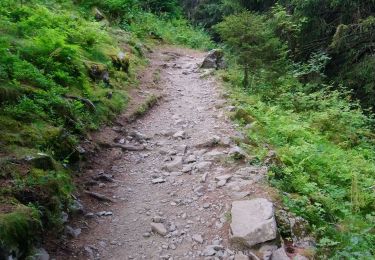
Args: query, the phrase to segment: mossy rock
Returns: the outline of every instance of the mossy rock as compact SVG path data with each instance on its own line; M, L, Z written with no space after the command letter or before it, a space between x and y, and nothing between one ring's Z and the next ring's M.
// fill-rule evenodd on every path
M245 124L250 124L254 122L256 120L244 109L241 108L237 109L235 113L232 115L232 119L240 121L244 123Z
M113 66L119 71L124 71L125 73L129 73L130 61L130 57L128 53L125 54L124 52L120 52L116 55L112 55L111 58Z
M56 170L57 166L57 165L53 158L49 155L42 153L38 153L37 155L33 156L28 156L25 160L31 163L33 167L44 170Z
M4 213L0 214L0 256L5 255L12 255L19 259L24 259L31 251L37 239L38 234L41 229L41 224L37 210L24 206L17 206L12 212L8 213Z

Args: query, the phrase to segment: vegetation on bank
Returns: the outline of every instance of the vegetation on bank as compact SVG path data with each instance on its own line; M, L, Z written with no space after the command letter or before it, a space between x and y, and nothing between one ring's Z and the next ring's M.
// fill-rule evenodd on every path
M249 141L241 145L255 156L252 164L263 164L266 160L270 150L276 151L277 157L270 166L269 181L281 191L280 195L286 207L291 211L307 220L317 240L317 258L322 259L372 259L374 255L375 227L375 152L374 119L371 115L365 114L358 102L352 98L352 92L322 83L325 77L324 70L329 59L325 53L316 53L306 62L296 63L288 57L289 48L286 41L277 35L281 22L285 23L286 10L278 6L265 15L258 14L246 11L227 17L214 28L226 45L231 60L228 71L222 71L222 77L230 87L234 104L241 113L237 113L238 122L243 126Z
M320 53L330 57L323 70L326 77L321 79L325 83L331 85L335 90L343 87L348 90L353 91L352 96L360 101L361 105L366 109L373 108L375 100L375 70L373 69L375 61L373 57L374 49L375 1L318 0L207 0L203 1L181 0L186 14L191 19L193 23L205 27L219 42L220 38L213 27L229 15L239 13L246 10L269 17L273 13L277 27L275 31L276 35L285 42L288 48L288 57L296 63L306 63L310 57ZM281 10L275 14L274 10ZM232 29L236 32L236 26Z
M181 0L188 16L194 22L207 28L215 39L224 42L229 66L221 75L231 89L233 101L245 120L238 119L249 139L243 146L256 156L251 164L263 164L270 149L276 152L277 158L270 167L269 181L281 190L281 196L286 207L309 222L317 239L319 259L372 259L374 254L375 226L375 152L374 119L368 107L374 102L373 52L372 35L374 5L355 1L265 1L217 0L199 1ZM80 144L86 133L109 121L126 106L128 89L136 84L137 70L146 64L145 53L156 43L165 42L203 49L213 48L213 44L203 30L194 28L184 19L177 0L76 0L32 0L24 1L2 0L0 7L0 259L10 253L21 258L31 254L34 246L41 242L41 234L47 230L62 231L61 211L74 212L73 198L72 170L82 158L84 152Z
M179 9L173 9L173 14L161 14L172 10L169 1L159 1L162 5L156 5L156 1L131 1L121 0L93 1L79 1L63 0L59 1L37 0L19 1L5 0L0 2L0 259L7 258L10 254L21 259L33 253L33 247L40 244L44 232L53 230L57 235L63 231L62 211L72 214L74 210L72 173L79 165L86 151L80 145L89 131L95 130L115 117L127 104L127 91L137 83L136 74L147 62L144 56L154 44L171 43L204 49L212 46L209 36L193 28L179 16Z

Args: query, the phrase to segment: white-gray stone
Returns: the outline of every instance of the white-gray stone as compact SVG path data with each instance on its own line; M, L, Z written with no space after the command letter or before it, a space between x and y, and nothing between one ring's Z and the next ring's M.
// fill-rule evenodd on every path
M163 166L163 170L165 170L171 172L178 171L182 169L183 165L183 158L181 157L175 157L173 160L173 161L167 163Z
M290 260L290 259L287 255L284 249L285 248L280 248L276 250L272 253L271 260Z
M191 155L189 156L185 159L185 163L191 164L190 163L196 162L196 158L195 155Z
M204 241L202 236L198 234L196 234L192 236L192 240L200 244L203 244L203 240Z
M249 260L249 257L243 254L237 254L234 256L234 260Z
M201 162L195 165L195 167L198 171L202 172L208 170L210 169L208 168L210 168L212 164L211 162L210 162L205 161Z
M207 172L203 174L201 178L201 183L205 183L207 179L208 173Z
M159 234L163 236L167 235L168 232L164 225L161 223L151 223L151 230L155 233Z
M78 237L81 233L82 230L79 228L75 229L70 226L65 226L65 230L66 234L73 238L78 238Z
M204 159L208 161L217 161L224 157L224 153L220 151L216 150L214 150L209 152L205 154L204 155Z
M217 186L220 187L225 186L225 185L232 176L233 175L231 175L227 174L229 175L224 175L215 177L216 180L218 181Z
M233 147L229 152L229 155L235 158L236 159L242 159L246 157L247 156L246 154L240 147L236 146L237 147Z
M166 182L166 180L162 178L157 178L152 180L152 184L158 184Z
M49 260L50 258L50 257L47 251L43 248L39 248L38 250L37 248L35 255L33 259L38 260Z
M273 204L266 199L262 198L245 201L234 201L232 204L231 217L232 215L231 232L231 238L232 242L237 243L251 247L258 244L275 239L277 234L277 230L274 212Z
M186 132L182 130L177 132L173 135L174 138L179 139L179 138L184 139L186 138Z

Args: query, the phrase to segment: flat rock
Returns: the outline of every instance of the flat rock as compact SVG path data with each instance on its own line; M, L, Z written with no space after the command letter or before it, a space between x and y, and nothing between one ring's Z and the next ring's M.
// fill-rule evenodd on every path
M221 138L218 136L215 135L210 137L206 140L202 141L202 142L195 145L197 147L205 147L210 148L208 147L213 147L220 144Z
M273 204L266 199L262 198L243 201L234 201L232 204L231 217L232 215L231 232L231 242L251 247L258 244L275 239L277 234L277 230L274 212Z
M241 254L237 254L234 256L234 260L249 260L250 258L246 255Z
M163 236L167 235L168 232L164 225L161 223L151 223L151 230L155 233L159 234Z
M173 159L173 161L166 163L163 167L163 169L170 172L179 171L183 166L183 158L179 156Z
M152 184L158 184L166 182L166 180L162 178L157 178L152 180Z
M185 163L191 164L190 163L196 162L196 156L195 155L191 155L189 156L185 159Z
M47 251L43 248L40 248L36 250L35 255L33 259L38 260L49 260L50 258L50 257Z
M249 194L250 196L250 192L244 191L243 192L237 191L233 191L235 192L231 193L231 198L237 200L238 200L242 199L248 196Z
M176 132L173 136L173 138L180 139L178 138L182 139L185 139L187 136L186 132L184 131L180 131Z
M209 170L210 166L211 168L212 162L202 161L204 162L200 162L195 165L195 169L196 169L201 172L208 170Z
M287 255L284 249L285 248L280 248L276 250L272 253L271 260L290 260L290 259Z
M203 244L203 240L204 241L202 236L198 234L192 236L192 240L200 244Z
M219 245L210 245L206 246L206 247L203 252L203 256L211 256L215 255L219 252L224 250L224 247L223 247Z
M78 237L81 233L81 229L79 228L75 229L70 226L65 226L65 233L71 237L74 238L78 238Z
M204 155L205 160L210 161L215 161L219 160L224 157L225 154L223 152L215 150L211 151L205 154Z
M264 167L249 166L238 169L234 174L234 175L236 178L240 178L246 180L253 180L253 181L257 182L263 179L266 175L268 171L268 169L269 168L265 167Z
M247 155L246 154L240 147L236 146L237 147L233 147L229 152L229 156L230 156L236 159L241 159L246 158Z
M208 173L207 172L203 174L201 178L201 183L205 183L207 179Z
M214 178L219 182L217 182L217 186L220 187L225 186L228 181L232 176L233 175L221 175L223 176L218 176Z

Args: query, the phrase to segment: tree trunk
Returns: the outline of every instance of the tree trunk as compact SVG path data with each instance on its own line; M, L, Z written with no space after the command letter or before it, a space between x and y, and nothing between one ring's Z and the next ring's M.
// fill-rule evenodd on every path
M246 91L247 90L249 86L249 68L246 64L244 67L244 71L243 86Z

